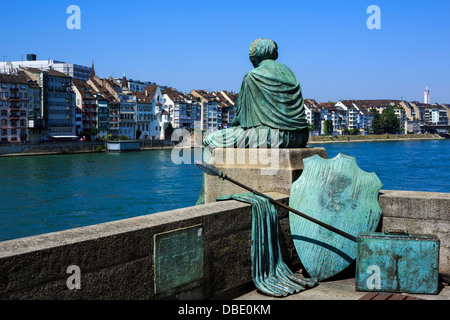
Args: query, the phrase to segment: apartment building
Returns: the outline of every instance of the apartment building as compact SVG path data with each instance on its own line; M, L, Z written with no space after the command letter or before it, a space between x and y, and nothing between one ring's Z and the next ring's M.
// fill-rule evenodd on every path
M148 139L151 137L156 137L156 130L152 130L152 125L154 124L155 118L154 108L156 104L154 100L156 91L157 91L157 86L149 86L141 92L135 92L134 95L136 96L137 106L137 131L141 132L137 138L142 139Z
M199 111L200 107L200 104L196 103L198 99L193 99L192 95L178 92L176 89L171 88L167 88L162 91L163 97L163 105L165 110L169 113L171 120L172 127L175 129L180 129L193 130L195 122L200 120L199 117L201 115Z
M110 124L110 116L109 103L107 99L99 92L96 93L97 103L97 123L98 135L101 136L105 136L105 137L109 134Z
M119 117L120 103L116 84L110 80L105 78L101 79L96 75L93 67L89 78L86 83L99 93L103 99L107 100L109 117L108 122L108 134L112 136L119 136ZM106 123L106 114L103 114L106 109L102 110L102 119L105 119Z
M72 89L72 77L64 73L53 70L44 70L33 68L21 68L20 71L22 71L31 79L37 79L41 90L41 101L43 113L43 117L44 129L42 133L42 138L46 140L62 138L76 138L75 131L75 109L76 107L75 94Z
M119 133L118 131L119 136L127 136L131 139L136 139L136 124L137 126L136 116L137 106L136 97L130 93L119 93L119 100L120 101L119 108Z
M191 95L196 98L201 100L197 102L201 104L201 112L200 129L209 132L213 132L219 130L218 123L218 102L215 95L205 90L191 90Z
M232 92L222 91L218 92L216 91L212 93L216 98L218 105L217 122L218 130L229 128L232 126L232 122L234 118L235 114L235 107L237 100L237 94Z
M13 74L9 75L5 74L0 74L0 141L5 142L18 142L27 141L28 137L28 78L23 75Z
M320 105L316 100L312 99L305 99L304 102L305 111L306 117L308 124L312 125L313 130L309 133L314 136L320 135L321 131L322 122L321 115L321 109Z
M7 73L11 73L20 68L33 68L47 71L52 70L60 72L72 78L79 79L85 81L89 78L90 74L91 68L86 66L76 64L68 63L62 61L50 59L46 60L37 60L35 54L28 54L26 60L18 61L10 61L0 62L0 71Z
M41 140L41 134L44 127L44 123L43 119L44 117L43 110L43 106L41 102L41 87L39 86L38 79L29 79L28 84L28 129L29 141L33 142L37 142ZM22 71L21 73L25 75Z
M74 78L73 83L73 87L76 97L76 107L81 110L82 116L81 130L80 135L87 136L96 136L97 134L104 135L108 134L109 123L108 118L109 111L104 110L108 108L107 101L91 86L85 82ZM102 110L100 115L100 104ZM106 120L108 124L104 124Z

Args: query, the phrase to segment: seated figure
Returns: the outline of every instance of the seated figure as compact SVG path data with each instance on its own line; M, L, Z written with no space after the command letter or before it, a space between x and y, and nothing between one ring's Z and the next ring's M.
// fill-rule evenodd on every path
M263 146L269 148L302 148L306 147L309 135L308 125L306 119L301 87L295 74L285 65L276 61L278 54L277 44L269 39L258 39L252 42L249 51L250 60L255 68L245 74L237 100L235 117L230 128L211 133L204 138L204 145L207 149L232 147L237 148L257 148Z
M203 160L209 162L212 150L216 148L302 148L306 147L309 136L309 132L300 85L294 73L285 65L276 61L278 54L277 44L269 39L256 39L250 46L249 52L250 60L255 68L244 75L237 101L235 118L233 119L231 127L208 134L204 139ZM204 183L197 203L198 204L204 203Z

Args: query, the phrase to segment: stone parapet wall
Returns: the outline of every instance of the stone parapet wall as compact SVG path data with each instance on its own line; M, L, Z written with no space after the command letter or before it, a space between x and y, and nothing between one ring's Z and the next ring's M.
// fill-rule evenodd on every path
M407 191L381 190L379 202L383 210L382 226L382 230L397 229L407 230L411 234L432 234L437 236L440 240L440 273L450 273L450 193L419 192Z
M58 232L0 242L0 299L162 299L166 298L185 299L202 299L220 296L252 283L251 274L251 205L232 200L179 209ZM449 219L450 193L433 193L381 190L379 201L383 210L382 229L407 229L411 233L435 233L441 238L440 273L450 273L449 252ZM195 227L199 228L198 236L202 238L203 253L197 275L191 275L192 280L172 287L156 287L156 279L168 279L181 270L189 270L190 261L185 261L182 254L177 257L169 269L159 269L156 262L161 257L154 257L156 236ZM284 261L294 269L299 267L299 260L293 245L289 229L288 213L284 210L279 210L281 242ZM69 289L73 276L71 266L80 267L79 288ZM288 195L279 193L268 193L275 199L288 203Z

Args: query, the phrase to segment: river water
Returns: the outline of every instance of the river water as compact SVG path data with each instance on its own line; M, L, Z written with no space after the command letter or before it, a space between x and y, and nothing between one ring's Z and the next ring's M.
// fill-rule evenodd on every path
M195 205L201 186L201 171L193 164L175 164L171 159L172 150L155 150L136 153L123 153L119 154L99 153L47 156L7 157L0 158L0 172L2 179L0 186L0 241L116 220ZM417 141L366 142L315 144L311 147L321 146L327 150L328 158L336 156L339 152L355 157L360 168L366 171L376 173L387 190L398 190L450 192L450 140L423 140Z

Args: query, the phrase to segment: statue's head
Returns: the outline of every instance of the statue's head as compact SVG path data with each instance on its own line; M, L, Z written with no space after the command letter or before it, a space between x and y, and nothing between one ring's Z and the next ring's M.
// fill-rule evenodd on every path
M249 53L250 60L255 68L263 61L268 59L275 60L278 58L278 48L276 43L273 40L261 38L252 42L250 46Z

